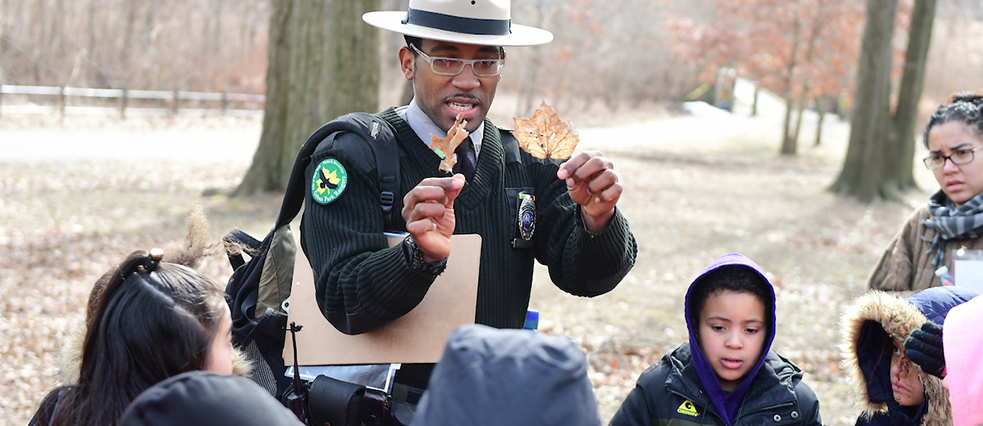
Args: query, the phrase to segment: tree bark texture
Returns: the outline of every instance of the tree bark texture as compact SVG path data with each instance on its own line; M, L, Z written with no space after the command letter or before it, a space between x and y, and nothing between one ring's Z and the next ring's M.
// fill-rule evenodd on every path
M889 124L889 113L891 46L898 0L867 0L866 21L863 37L854 98L855 106L846 158L839 176L830 189L838 193L853 196L864 202L870 202L879 196L887 131Z
M265 115L259 144L250 167L234 195L250 195L285 188L298 150L310 134L321 125L343 114L356 111L377 112L380 86L379 31L361 20L362 13L379 9L379 0L283 0L272 2L269 35L269 60L266 83Z
M805 81L801 84L800 93L797 102L798 115L797 116L793 134L793 144L797 146L801 129L802 122L810 89L809 81ZM818 14L810 23L808 33L808 46L805 58L805 63L812 63L815 52L815 47L819 37L819 29L822 23ZM822 2L820 0L818 8L821 9Z
M915 189L916 185L913 175L913 168L915 148L915 126L917 119L919 101L922 94L928 54L935 15L937 0L915 0L909 32L909 38L906 53L904 71L899 91L897 108L893 119L889 151L897 154L890 157L891 161L887 165L885 179L899 190Z
M794 108L793 88L794 72L797 64L798 54L798 49L801 25L798 15L799 2L797 0L794 5L795 9L793 25L790 60L786 72L785 91L786 111L784 119L782 143L780 151L780 155L794 156L797 151L797 141L793 138L791 126L791 115Z
M759 97L760 87L756 81L754 84L754 90L753 101L750 116L754 117L758 115L758 103Z
M814 146L820 146L822 138L822 131L827 108L827 95L822 95L814 99L815 109L818 117L814 142Z

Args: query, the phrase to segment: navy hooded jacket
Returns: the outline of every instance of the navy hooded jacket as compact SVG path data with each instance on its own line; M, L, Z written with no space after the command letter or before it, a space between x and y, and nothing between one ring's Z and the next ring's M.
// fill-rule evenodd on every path
M613 426L629 426L682 424L752 425L756 424L783 425L795 424L810 425L821 425L818 400L812 390L801 381L802 371L787 359L770 350L776 327L774 289L757 265L743 255L732 253L719 258L709 265L691 285L686 295L686 312L689 340L666 354L661 361L642 373L633 389L610 423ZM694 304L701 301L690 300L694 290L709 273L725 266L735 266L747 268L759 275L767 286L765 292L771 299L765 302L767 335L762 350L762 354L753 368L732 392L724 392L699 344L697 336L698 325L692 320L699 315Z
M932 426L947 426L952 424L952 417L948 399L948 393L944 390L940 379L919 370L918 374L924 390L925 399L921 405L903 410L894 399L890 375L893 344L884 344L887 337L903 342L914 328L919 328L927 319L941 325L950 309L975 297L975 292L962 287L934 287L918 292L906 299L896 294L879 291L871 291L860 296L846 309L841 325L844 341L844 359L845 371L853 377L862 412L857 425Z

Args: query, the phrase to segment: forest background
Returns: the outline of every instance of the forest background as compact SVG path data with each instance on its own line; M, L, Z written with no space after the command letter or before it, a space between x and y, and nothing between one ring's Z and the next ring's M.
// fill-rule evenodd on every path
M699 82L727 84L725 76L744 76L784 98L796 100L803 93L811 106L817 98L832 98L823 108L849 114L864 21L864 2L837 0L749 0L726 2L714 0L526 0L514 2L514 21L551 29L556 40L545 46L510 49L508 74L499 91L516 99L495 105L501 116L526 116L545 98L560 111L580 112L598 108L618 112L648 103L673 105L687 96L699 95ZM250 93L265 94L271 6L270 0L0 0L0 84ZM972 0L940 0L927 64L922 111L958 90L974 89L979 85L978 72L983 63L975 41L982 30L983 3ZM383 56L379 106L391 105L405 96L392 51L402 37L386 32L380 42ZM900 77L913 0L900 0L894 34L894 78ZM406 0L379 0L380 9L404 9ZM725 101L726 93L720 92L716 100Z
M586 351L603 418L609 418L639 372L686 336L678 307L684 285L706 262L728 250L742 251L766 267L779 289L780 320L786 318L777 348L803 367L824 404L823 415L829 424L851 424L855 414L838 361L834 319L830 313L863 289L863 278L903 218L936 185L926 173L918 174L920 187L899 200L862 205L825 192L844 157L864 12L861 2L818 1L539 0L514 2L515 22L551 29L557 40L542 47L509 49L509 63L491 118L501 125L528 115L544 98L582 129L583 149L598 148L613 156L626 183L625 209L641 242L639 266L615 293L589 301L566 297L547 284L539 270L532 304L544 313L543 331L571 335ZM8 424L24 424L44 391L55 385L56 355L96 276L124 252L182 236L183 219L196 203L205 205L216 237L235 225L263 235L276 209L277 193L247 199L227 197L247 169L262 122L254 119L98 119L0 115L0 332L0 401ZM252 93L265 94L271 1L0 0L0 84ZM983 5L974 0L941 0L938 6L915 129L920 129L929 112L954 91L979 88L983 61ZM831 113L801 115L811 136L793 158L777 155L783 143L785 99ZM401 38L382 34L380 109L404 98L406 86L397 73L393 52ZM772 93L755 118L747 101L726 96L737 75ZM900 0L892 85L898 86L912 3ZM734 114L686 116L681 102L698 98L732 108ZM229 272L220 255L204 266L221 283ZM3 104L45 102L42 98L5 96ZM380 1L380 9L405 9L405 1ZM833 33L823 38L793 40L792 34L822 34ZM71 194L62 192L61 181L73 182ZM732 182L708 189L706 182Z

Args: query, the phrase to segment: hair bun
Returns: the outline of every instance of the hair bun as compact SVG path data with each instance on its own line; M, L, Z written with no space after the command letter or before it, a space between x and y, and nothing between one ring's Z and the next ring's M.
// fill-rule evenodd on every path
M961 91L952 95L948 103L952 104L953 103L962 102L971 103L978 107L983 106L983 95L977 93L966 91Z
M155 270L162 260L164 255L164 251L160 248L152 248L149 253L146 262L144 266L147 271L151 271Z

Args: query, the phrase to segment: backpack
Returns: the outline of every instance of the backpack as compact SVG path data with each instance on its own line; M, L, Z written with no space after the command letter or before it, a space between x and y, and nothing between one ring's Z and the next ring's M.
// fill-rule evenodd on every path
M380 186L380 205L385 217L386 229L392 229L393 215L400 213L392 209L399 189L399 153L394 134L389 124L374 115L366 113L353 113L342 116L323 125L312 134L302 146L294 162L275 225L262 241L236 228L222 238L233 271L226 288L232 319L233 342L253 365L252 379L279 399L291 385L291 379L285 376L286 367L282 355L285 344L288 306L296 254L296 242L289 225L303 206L307 184L304 174L311 156L322 141L338 132L349 132L357 134L367 141L375 158Z

